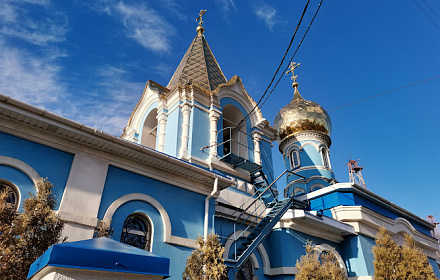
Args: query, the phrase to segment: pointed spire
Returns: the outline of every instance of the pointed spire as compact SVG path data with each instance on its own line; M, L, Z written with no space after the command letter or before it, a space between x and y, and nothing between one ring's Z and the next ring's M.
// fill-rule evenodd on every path
M168 90L178 84L194 83L203 88L209 91L213 91L219 84L226 83L227 81L210 48L203 34L204 31L202 17L206 10L201 10L196 21L200 21L197 28L197 35L192 42L176 70L167 86Z

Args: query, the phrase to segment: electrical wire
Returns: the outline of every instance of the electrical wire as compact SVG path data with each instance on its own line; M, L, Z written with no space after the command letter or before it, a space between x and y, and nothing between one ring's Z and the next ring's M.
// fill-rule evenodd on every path
M423 0L423 2L427 5L425 6L429 6L428 7L437 17L438 18L440 19L440 17L438 13L428 4L429 3L425 1L427 0Z
M328 110L326 111L330 111L338 109L351 105L361 102L380 96L397 91L403 89L416 85L432 80L439 78L440 78L440 74L439 76L432 77L421 81L410 84L391 90L378 94L374 95L361 99L354 101Z
M256 104L250 112L240 121L236 127L234 127L234 130L238 128L255 110L261 102L267 93L269 89L274 81L279 71L282 66L287 55L293 42L295 37L304 17L308 7L310 0L308 0L304 8L300 19L297 25L294 33L287 48L279 65L264 93Z
M321 0L321 1L308 27L299 44L291 58L288 64L288 65L283 72L284 73L288 69L290 64L301 46L306 36L320 9L323 0ZM260 108L261 109L264 104L265 104L269 97L276 88L280 81L284 76L284 74L280 76L273 88L268 95L261 105Z
M440 32L440 28L431 18L422 8L415 0L412 0L418 7L423 13L431 22Z

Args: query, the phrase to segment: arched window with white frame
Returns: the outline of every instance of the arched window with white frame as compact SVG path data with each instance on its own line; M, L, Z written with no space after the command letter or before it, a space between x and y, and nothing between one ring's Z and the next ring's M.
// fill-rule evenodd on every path
M145 216L137 213L131 215L126 218L123 225L121 237L120 242L142 249L149 251L151 250L152 227L150 222Z
M300 161L299 150L297 149L293 149L290 153L290 158L291 170L293 170L299 168L301 165Z

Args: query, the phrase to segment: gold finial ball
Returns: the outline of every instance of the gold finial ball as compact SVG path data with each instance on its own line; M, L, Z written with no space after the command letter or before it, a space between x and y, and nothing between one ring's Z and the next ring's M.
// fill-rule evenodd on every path
M197 33L200 35L204 33L204 27L200 25L198 25L196 29Z
M325 109L315 102L306 100L301 96L296 89L294 96L291 102L281 109L275 117L274 127L277 131L277 137L280 142L286 139L303 132L317 132L330 137L332 127L330 118Z

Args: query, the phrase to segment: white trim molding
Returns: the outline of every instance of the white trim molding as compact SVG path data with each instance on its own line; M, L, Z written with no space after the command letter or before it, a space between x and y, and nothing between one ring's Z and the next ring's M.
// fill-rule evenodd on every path
M195 240L180 237L171 235L172 231L170 219L168 214L164 207L155 199L145 194L139 193L132 193L123 196L115 200L108 208L104 216L104 220L112 220L112 218L117 209L124 204L130 201L142 201L146 202L157 209L162 219L164 230L164 242L181 246L192 248L199 248Z
M5 165L13 167L21 171L29 177L32 181L35 186L42 178L32 167L24 162L14 158L4 156L0 156L0 165Z
M414 239L416 243L429 258L437 259L436 250L438 249L436 239L432 237L422 233L414 228L410 222L406 219L401 217L394 219L388 218L369 209L362 206L338 206L331 209L332 215L335 219L350 225L354 228L356 232L374 239L378 231L381 226L384 226L387 230L396 240L399 244L403 242L402 238L400 237L402 233L410 234Z

